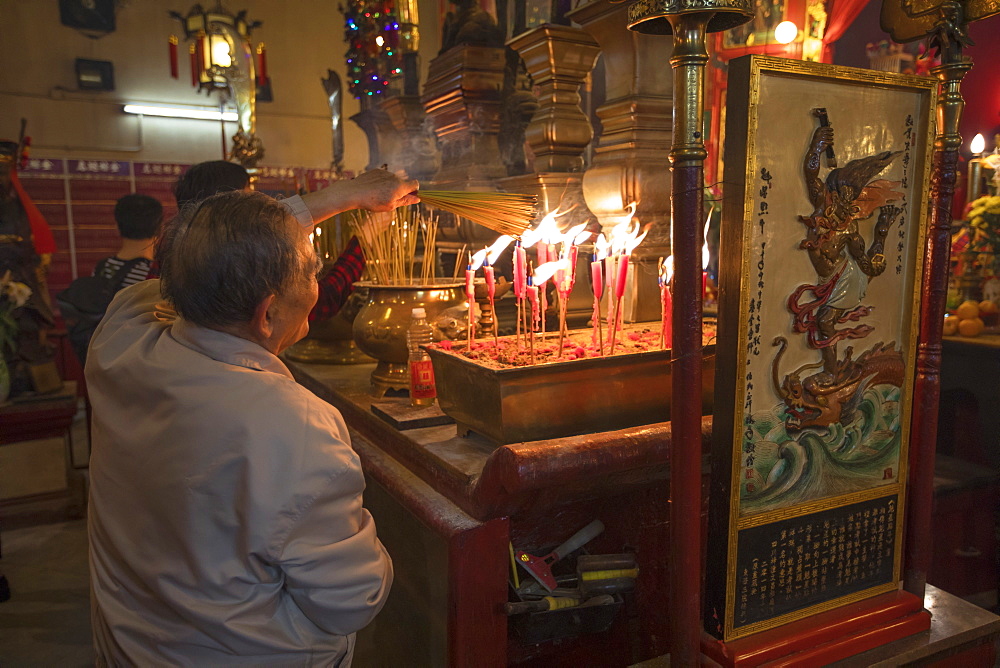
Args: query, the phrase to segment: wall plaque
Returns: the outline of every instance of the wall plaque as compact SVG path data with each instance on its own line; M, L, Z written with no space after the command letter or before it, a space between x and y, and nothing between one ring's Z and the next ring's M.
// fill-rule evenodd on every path
M898 588L906 466L932 139L935 80L759 56L747 56L730 62L725 159L724 211L720 255L720 306L713 445L713 469L705 614L706 629L724 642Z

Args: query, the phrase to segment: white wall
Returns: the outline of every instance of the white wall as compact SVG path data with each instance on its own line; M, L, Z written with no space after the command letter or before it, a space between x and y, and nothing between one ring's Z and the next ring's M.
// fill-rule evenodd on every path
M96 40L60 23L57 0L0 0L0 138L16 139L20 117L28 118L28 134L33 137L32 157L92 158L193 163L222 157L220 124L216 122L131 116L121 112L124 102L143 102L215 105L218 97L208 98L191 87L186 45L179 44L179 79L169 77L167 38L172 34L182 37L179 23L168 16L168 9L186 15L194 0L127 0L117 14L117 30ZM339 73L344 84L345 168L360 171L368 161L368 146L362 131L348 118L360 109L346 88L343 23L337 0L227 0L223 5L234 13L246 8L248 19L264 22L253 34L253 43L265 41L274 101L257 105L257 133L265 147L264 165L328 168L332 158L331 116L321 80L331 68ZM75 58L113 61L116 90L109 92L87 92L76 89ZM422 57L423 82L428 59L437 53L439 34L436 0L420 2ZM227 138L235 132L235 123L226 123ZM204 7L213 7L215 0L201 0Z

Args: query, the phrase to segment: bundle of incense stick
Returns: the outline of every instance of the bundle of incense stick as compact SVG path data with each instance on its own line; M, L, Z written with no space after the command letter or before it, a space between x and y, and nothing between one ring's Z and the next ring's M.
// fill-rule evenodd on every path
M416 282L429 283L435 278L436 258L437 219L420 214L416 206L400 207L390 214L357 210L348 212L348 220L358 239L366 259L365 270L370 279L382 285L411 285ZM391 215L391 220L386 224L380 220Z
M499 233L517 237L530 227L537 213L536 199L534 195L493 192L460 192L419 190L421 202L431 207L453 213Z

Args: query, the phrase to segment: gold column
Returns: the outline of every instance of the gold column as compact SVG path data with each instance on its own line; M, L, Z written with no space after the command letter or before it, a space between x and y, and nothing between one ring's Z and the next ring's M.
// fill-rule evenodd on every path
M595 39L602 51L606 94L606 101L595 111L603 126L591 165L583 175L582 186L585 202L606 232L628 219L626 207L633 202L637 204L636 219L643 224L652 224L648 236L631 256L632 265L626 290L623 317L628 322L657 320L660 316L660 299L656 263L659 257L670 254L670 183L661 178L670 168L668 153L670 148L672 93L671 70L664 65L672 49L670 37L632 33L626 27L627 5L606 0L594 0L567 13L567 17L577 23Z
M672 336L672 385L670 475L670 557L671 663L687 666L700 663L702 554L701 543L702 472L701 436L701 399L690 387L701 387L702 353L701 260L705 147L703 134L704 70L707 61L706 32L722 30L743 24L753 15L748 0L639 0L628 7L628 28L644 33L673 34L673 50L669 60L674 73L673 136L671 151L672 211L671 238L675 269Z

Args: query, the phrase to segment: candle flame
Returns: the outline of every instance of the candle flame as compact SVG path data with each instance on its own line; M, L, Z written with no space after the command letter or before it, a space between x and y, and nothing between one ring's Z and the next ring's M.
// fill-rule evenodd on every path
M702 250L702 265L703 271L707 270L710 259L710 251L708 243L709 227L710 227L711 219L714 208L711 208L709 212L704 228L703 237L704 240Z
M481 268L488 255L489 249L485 248L472 255L470 262L470 270L475 271Z
M671 255L665 258L660 257L659 266L659 281L660 285L668 284L672 279L674 271L673 256Z
M565 259L544 263L536 268L533 275L533 285L540 285L553 276L557 271L569 269L569 261Z
M610 243L603 234L599 234L595 241L595 248L596 260L598 261L602 260L608 256L610 248Z
M576 237L580 235L586 226L586 223L582 223L569 229L561 235L561 242L565 245L579 245L575 243Z
M977 134L972 141L970 147L972 153L977 154L982 153L985 149L985 140L983 134Z
M561 212L558 208L555 211L547 213L535 227L522 233L522 246L528 248L535 245L538 241L543 240L547 243L556 244L561 240L561 234L556 219L569 213L569 210Z
M631 236L626 238L624 251L626 255L630 255L633 250L644 240L648 233L648 226L643 230L641 234L638 234L639 229L637 224L635 231Z
M507 248L514 239L514 237L509 235L502 235L487 249L488 253L487 254L488 260L491 265L495 263L500 254Z

